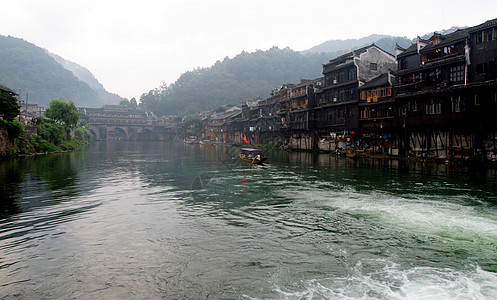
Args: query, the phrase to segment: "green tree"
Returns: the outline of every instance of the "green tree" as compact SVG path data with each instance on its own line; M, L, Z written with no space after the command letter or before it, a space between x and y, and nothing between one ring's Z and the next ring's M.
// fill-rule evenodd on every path
M59 121L63 122L66 126L70 127L74 127L78 124L80 115L78 110L72 101L68 103L56 98L52 100L49 106L45 112L45 116L55 121Z
M124 106L132 110L132 111L136 111L140 109L139 108L136 99L133 97L131 100L125 99L121 101L120 101L119 105L122 106Z
M121 106L129 107L130 103L131 102L127 99L124 99L120 101L119 104Z
M130 107L132 110L136 110L138 109L138 105L136 99L133 97L130 101Z
M200 124L201 120L201 117L197 114L191 114L191 115L186 116L183 123L186 128L190 128L191 126L195 126L194 127L199 124Z
M15 97L10 94L6 93L0 92L0 116L1 118L7 121L11 121L18 115L20 111L20 107L17 103L17 101Z

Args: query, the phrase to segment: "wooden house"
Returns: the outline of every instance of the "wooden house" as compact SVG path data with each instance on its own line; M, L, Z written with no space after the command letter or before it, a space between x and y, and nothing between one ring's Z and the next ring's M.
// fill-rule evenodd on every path
M324 85L322 89L316 96L316 106L315 110L316 128L324 133L331 132L344 132L357 130L359 126L359 113L358 109L359 97L359 87L365 83L380 75L397 69L397 62L394 56L373 44L356 50L331 60L327 64L323 65Z
M481 147L482 141L487 138L484 132L495 131L496 125L492 121L497 102L496 80L497 76L497 41L493 33L497 31L497 19L472 27L458 30L452 33L444 35L436 33L428 40L421 40L404 51L400 48L397 54L398 64L398 71L394 73L397 78L394 90L396 102L398 109L397 126L405 129L408 150L419 155L432 155L436 157L462 156L462 152Z
M315 128L314 115L314 109L316 106L316 101L314 92L316 87L322 86L323 78L311 80L301 80L301 82L293 87L291 91L291 97L287 101L289 126L289 130L310 130Z
M386 152L392 154L392 148L396 148L397 140L396 142L397 133L399 129L395 121L396 110L395 101L392 90L396 78L390 73L386 73L377 77L366 83L359 88L360 97L360 101L358 105L359 113L359 131L363 148L372 152Z

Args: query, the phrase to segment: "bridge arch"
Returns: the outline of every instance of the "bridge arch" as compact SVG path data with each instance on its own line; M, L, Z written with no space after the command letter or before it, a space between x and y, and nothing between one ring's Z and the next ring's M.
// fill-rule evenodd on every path
M142 129L137 138L141 140L148 140L152 139L153 133L154 132L150 129L146 128L142 128Z
M127 128L119 126L112 126L107 128L107 139L118 140L127 140L129 135L127 129L126 131Z
M97 130L95 130L95 128L93 126L88 129L91 133L93 136L95 140L100 140L100 133L97 128Z

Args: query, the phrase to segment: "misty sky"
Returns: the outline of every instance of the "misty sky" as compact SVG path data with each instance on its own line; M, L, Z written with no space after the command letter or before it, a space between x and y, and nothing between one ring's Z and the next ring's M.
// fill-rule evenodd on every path
M304 50L331 39L359 38L376 33L414 38L418 35L455 26L473 26L497 17L497 0L407 1L347 1L313 0L300 1L288 0L202 0L143 0L139 1L115 0L13 0L3 1L0 13L0 34L22 38L89 69L104 86L108 90L130 99L166 83L172 83L183 73L198 67L208 67L227 56L231 58L243 51L267 50L273 46L282 48L289 47L295 50Z

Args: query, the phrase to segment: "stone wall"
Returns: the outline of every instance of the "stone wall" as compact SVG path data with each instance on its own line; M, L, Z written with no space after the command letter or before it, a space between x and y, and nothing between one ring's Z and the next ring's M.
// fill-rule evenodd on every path
M3 128L0 128L0 157L4 157L9 149L13 149L14 147L14 145L9 139L7 131Z

